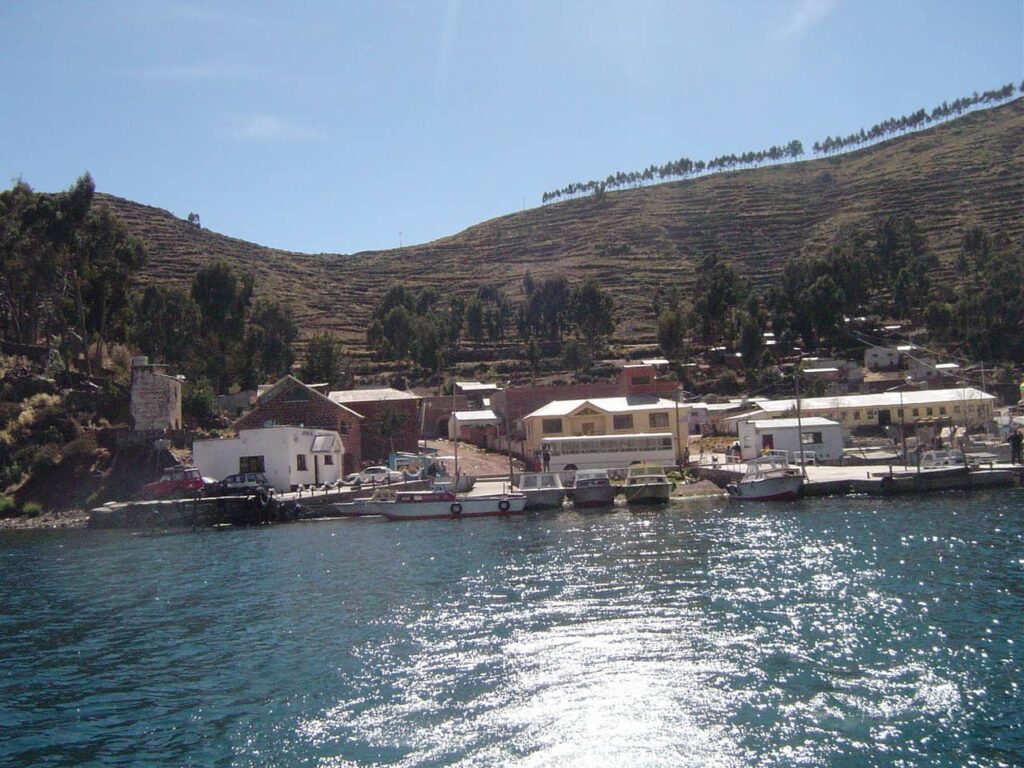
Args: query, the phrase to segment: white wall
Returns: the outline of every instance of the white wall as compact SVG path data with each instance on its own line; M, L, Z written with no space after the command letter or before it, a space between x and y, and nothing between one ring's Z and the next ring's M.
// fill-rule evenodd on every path
M219 480L240 471L239 459L244 456L264 456L264 473L277 491L289 491L292 486L313 484L319 467L318 479L321 484L340 480L343 464L343 449L340 435L335 433L333 465L324 465L324 453L312 454L311 449L314 437L327 431L289 427L274 427L241 431L238 437L195 441L193 445L193 462L203 475ZM298 454L305 455L307 468L304 472L297 469Z
M783 426L756 428L754 422L739 422L739 438L742 448L742 459L749 460L761 455L762 437L767 434L771 434L774 449L787 451L790 461L795 461L800 449L797 426ZM841 424L830 425L804 425L803 430L804 435L821 432L822 444L803 444L802 450L807 453L814 451L818 461L832 461L841 459L843 454L843 436Z

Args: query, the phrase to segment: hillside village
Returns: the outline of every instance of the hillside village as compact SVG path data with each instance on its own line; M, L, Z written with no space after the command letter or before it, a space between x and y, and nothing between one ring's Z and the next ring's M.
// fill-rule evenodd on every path
M574 451L652 456L679 471L728 454L744 461L780 449L836 465L872 460L908 464L924 447L959 446L979 460L1006 461L1008 433L1018 421L1024 338L1024 238L1018 204L1024 180L981 157L1020 158L1024 99L1017 99L844 155L710 176L565 201L483 224L444 241L394 252L348 256L285 254L220 236L189 220L98 193L88 173L62 194L38 194L20 180L2 196L3 223L11 245L4 251L0 337L0 517L26 519L140 497L168 466L192 467L220 482L228 474L266 473L279 491L336 484L353 474L451 437L534 468L544 461L572 471Z

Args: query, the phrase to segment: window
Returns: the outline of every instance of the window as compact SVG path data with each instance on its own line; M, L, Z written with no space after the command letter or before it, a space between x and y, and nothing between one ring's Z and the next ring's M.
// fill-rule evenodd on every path
M940 415L946 415L947 411L946 407L944 406L940 406L939 411Z
M632 384L635 386L639 386L648 385L652 382L650 376L633 376L632 379Z
M913 408L912 411L912 416L916 418L919 416L919 408Z
M339 428L339 433L345 435L349 434L349 425L346 423L342 423Z
M810 444L819 444L823 443L822 434L821 432L803 432L801 435L801 443L805 445Z
M329 454L324 454L324 462L325 466L332 466L334 463L334 459L333 455Z
M264 460L264 456L248 456L239 458L239 473L261 472L265 472Z
M652 413L649 417L649 423L651 428L668 427L669 425L669 417L667 413Z
M306 454L298 454L296 457L296 471L307 471Z
M927 416L932 416L933 414L933 408L929 406L929 407L926 408L926 412Z
M613 415L613 428L617 430L633 429L633 417L631 413L626 415Z
M555 419L543 419L542 424L542 434L562 434L562 421L559 417Z
M853 420L855 421L859 421L860 419L860 411L858 410L853 412Z
M954 414L960 415L960 410L961 410L959 405L955 405L954 408Z

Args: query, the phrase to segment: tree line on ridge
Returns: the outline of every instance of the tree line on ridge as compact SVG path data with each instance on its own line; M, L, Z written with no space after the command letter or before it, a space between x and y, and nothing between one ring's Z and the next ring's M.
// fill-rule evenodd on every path
M660 165L653 164L641 171L615 172L602 181L573 182L559 189L542 193L542 204L588 195L600 198L608 191L644 185L674 179L684 179L709 173L756 167L766 162L777 162L781 160L796 160L804 154L803 144L795 139L784 146L773 146L765 150L723 155L706 162L702 160L694 161L685 157ZM991 106L1012 98L1017 93L1024 93L1024 81L1017 88L1011 83L995 89L956 99L951 103L943 102L929 112L922 108L909 115L885 120L866 131L862 129L845 137L828 137L813 144L814 155L829 155L919 129L960 115L979 106Z

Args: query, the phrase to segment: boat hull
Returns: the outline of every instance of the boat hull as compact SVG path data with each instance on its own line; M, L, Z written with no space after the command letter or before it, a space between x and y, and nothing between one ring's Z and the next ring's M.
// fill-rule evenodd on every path
M773 501L792 500L800 497L803 481L801 476L774 477L751 481L742 481L728 485L727 489L731 497L744 500L767 501Z
M521 488L517 492L524 494L526 498L526 510L530 510L553 509L562 507L566 491L562 488L552 489L525 490Z
M457 498L452 500L401 502L381 502L375 505L379 513L389 520L398 521L407 520L451 519L522 514L526 508L526 497L518 494L511 494L499 496Z
M609 506L613 504L617 491L612 485L605 486L594 486L583 488L577 488L573 491L572 498L574 507L579 508L585 508Z
M672 487L671 483L649 483L645 484L628 485L624 487L624 492L627 502L632 505L650 505L667 503L670 499Z

